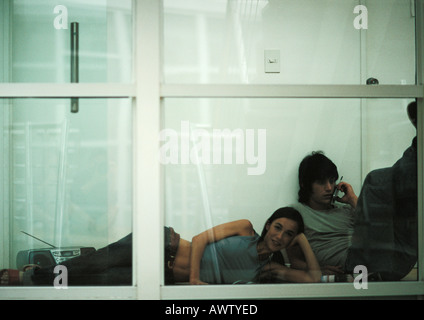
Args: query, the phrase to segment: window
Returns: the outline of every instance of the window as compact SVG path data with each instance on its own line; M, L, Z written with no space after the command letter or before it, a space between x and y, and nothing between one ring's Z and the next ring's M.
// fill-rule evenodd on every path
M3 58L5 69L2 75L3 82L30 83L71 83L71 74L78 70L78 76L73 74L80 83L130 83L132 79L132 1L90 1L86 2L74 1L42 1L35 3L31 1L19 0L21 1L5 1L3 13L6 23L2 27L5 36ZM71 69L71 59L73 55L78 61L78 68Z
M132 232L134 205L133 193L133 96L133 1L88 1L83 2L31 1L9 0L1 3L1 60L0 78L2 82L0 92L2 156L1 160L2 192L2 207L1 226L2 232L0 266L19 269L28 264L37 264L43 267L63 263L119 240ZM115 296L133 297L135 280L130 263L125 282L116 282ZM110 296L109 290L75 290L70 296ZM2 288L2 294L19 297L27 294L19 287ZM105 286L90 276L88 284L80 277L78 285ZM38 295L55 296L52 292L46 293L34 283L40 290ZM62 281L57 286L72 284Z
M423 31L424 1L355 0L338 2L324 0L278 1L173 0L151 1L53 1L8 0L1 3L0 71L1 167L1 215L2 245L0 267L16 265L16 255L34 246L49 247L21 230L54 245L86 245L98 248L133 232L133 272L131 286L70 288L66 290L18 287L1 288L0 296L19 298L36 297L158 299L244 299L336 297L410 296L423 294L423 170L422 164L423 114ZM406 105L415 98L418 102L418 216L419 252L416 275L406 281L371 283L367 290L357 290L351 283L329 284L277 284L189 286L184 283L170 286L164 284L163 251L163 226L170 225L186 240L210 226L238 218L249 218L259 232L266 216L279 207L297 200L296 170L301 158L312 150L323 150L338 166L339 174L352 184L358 195L367 172L393 164L410 144L416 133L405 113ZM213 137L223 142L229 135L233 144L230 150L212 148ZM78 37L71 37L72 22L78 22ZM190 154L181 155L181 142L188 144ZM174 150L168 143L170 136L179 144ZM244 157L238 153L242 145Z
M422 86L416 87L416 65L420 66L420 57L416 62L417 29L414 3L371 1L352 1L334 4L327 1L304 1L295 3L288 1L215 1L206 1L194 4L183 1L164 1L164 84L162 88L162 159L164 166L165 224L174 227L185 240L220 223L247 218L259 234L266 220L276 208L297 203L297 169L304 156L315 150L321 150L335 162L344 180L348 179L359 196L366 175L372 170L393 165L411 144L416 132L405 113L408 103L422 96ZM417 277L415 268L410 276L392 287L387 283L374 284L371 290L360 292L347 283L341 286L284 284L279 286L254 285L250 287L229 286L213 288L184 287L184 283L162 288L163 296L170 299L183 296L188 298L245 297L254 298L320 296L394 295L414 295ZM275 63L278 69L268 69L267 63ZM185 41L181 34L191 34Z
M101 248L131 232L132 197L127 191L132 187L131 170L132 161L131 104L130 100L100 99L80 99L79 104L81 109L78 115L70 114L70 99L10 99L2 103L4 110L10 110L9 118L3 117L4 167L2 188L6 195L3 204L4 212L8 212L9 232L5 236L3 244L9 252L9 260L4 264L21 269L23 265L35 263L47 267L42 261L46 260L51 264L51 248L60 260L66 259L73 246L77 251L79 246ZM28 259L18 259L24 252L28 252ZM30 250L38 250L37 257L32 257ZM62 248L63 253L57 253L58 248ZM47 253L40 253L46 249Z

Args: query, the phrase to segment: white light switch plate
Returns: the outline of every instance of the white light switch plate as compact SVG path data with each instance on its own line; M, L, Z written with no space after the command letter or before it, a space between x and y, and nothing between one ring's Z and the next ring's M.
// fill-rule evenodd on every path
M280 71L280 51L278 50L265 50L264 54L265 64L265 73L279 73Z

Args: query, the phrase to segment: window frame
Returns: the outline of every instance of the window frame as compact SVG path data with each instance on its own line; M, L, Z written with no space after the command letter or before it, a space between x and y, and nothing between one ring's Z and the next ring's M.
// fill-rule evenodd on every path
M49 299L164 299L262 299L301 298L395 296L424 295L424 221L423 217L424 207L424 68L424 0L416 0L417 85L381 85L377 86L355 85L207 85L190 84L180 85L162 83L161 73L162 24L163 5L161 0L133 0L133 21L134 53L133 66L135 83L123 84L102 84L0 83L0 98L69 98L73 97L96 98L133 98L134 137L133 150L134 163L133 172L134 178L133 191L133 287L79 287L60 290L49 288L10 287L0 289L0 298ZM229 286L216 285L208 286L165 286L163 276L164 270L163 255L164 195L163 172L158 157L159 142L158 137L161 127L161 106L165 98L202 98L360 98L416 98L418 102L418 231L419 236L418 271L418 280L409 282L395 282L369 283L367 290L356 290L352 284L346 283L322 284L280 284Z
M344 297L349 298L367 297L408 296L424 295L424 257L422 252L424 247L423 206L424 193L423 184L424 178L423 171L424 111L424 88L423 84L424 66L424 1L416 0L416 38L417 80L416 85L380 85L376 86L360 85L253 85L245 84L241 85L185 84L161 84L161 99L172 98L310 98L350 98L367 99L390 98L416 98L418 102L418 199L418 268L417 281L369 283L367 290L358 290L350 283L318 284L290 284L227 286L218 285L206 286L162 286L161 293L161 299L252 299Z

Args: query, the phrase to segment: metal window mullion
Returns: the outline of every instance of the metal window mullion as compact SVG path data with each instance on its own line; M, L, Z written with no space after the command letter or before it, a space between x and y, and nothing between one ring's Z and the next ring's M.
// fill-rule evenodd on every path
M424 163L424 100L422 97L417 100L418 104L417 125L417 147L418 155L417 153L418 161L418 211L418 280L422 282L424 281L424 207ZM415 14L416 20L416 45L417 73L416 81L418 85L424 85L424 0L416 0L415 6L416 10Z
M0 300L6 300L10 299L33 300L45 299L54 300L92 300L96 299L105 300L126 300L133 299L135 295L135 288L130 286L126 287L117 286L97 287L92 286L80 287L73 287L71 286L61 290L51 287L2 287L0 291Z
M163 252L161 225L162 214L161 210L160 181L160 164L158 156L158 137L160 129L160 94L159 90L160 78L160 21L162 1L140 0L134 2L136 13L136 28L137 32L135 40L136 92L136 97L134 115L135 132L134 149L134 178L133 255L136 271L137 298L143 300L160 299L160 289L163 270L161 257Z
M414 296L423 295L423 288L419 283L412 281L400 281L398 282L368 282L368 289L356 289L353 283L306 283L302 284L296 283L274 284L234 285L189 286L189 285L168 286L163 289L162 297L164 300L197 299L207 300L212 299L217 299L221 300L230 299L272 299L276 298L280 299L291 298L301 299L310 298L352 298L385 297Z
M424 84L414 85L386 85L374 86L352 85L238 85L212 84L208 85L190 84L165 84L160 87L160 97L165 98L238 98L415 98L424 98ZM0 87L0 98L62 98L77 97L90 98L103 97L107 98L132 97L136 95L136 85L130 84L75 83L71 84L39 83L2 83Z
M131 84L120 84L108 83L104 84L100 83L72 83L67 84L45 83L4 83L0 85L0 98L70 98L74 97L89 98L118 98L131 97L135 96L135 85Z
M423 98L423 85L380 85L376 86L358 85L269 85L251 84L247 85L227 84L163 84L161 87L161 97L164 98L355 98L359 99L372 98Z

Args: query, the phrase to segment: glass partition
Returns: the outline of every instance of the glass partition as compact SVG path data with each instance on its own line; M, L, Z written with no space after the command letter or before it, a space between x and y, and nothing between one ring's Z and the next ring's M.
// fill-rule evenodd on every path
M216 0L190 1L178 0L164 0L164 82L183 84L190 83L215 84L219 83L258 84L366 84L368 79L374 84L376 80L381 84L415 84L415 10L413 1L356 0L342 1L324 0L320 1L312 0L293 1L287 0L230 1Z
M267 220L276 209L287 206L299 207L299 166L303 158L315 151L321 151L336 165L338 173L337 183L341 180L351 185L357 197L363 192L364 181L370 172L382 168L392 167L412 144L417 131L408 118L407 107L411 99L207 99L178 99L166 98L164 102L160 152L165 178L165 225L172 227L184 239L191 242L192 237L208 229L221 224L247 218L259 235ZM327 232L344 243L344 255L351 243L355 215L349 217L349 226L343 225L343 232L334 225L331 230L320 230L318 226L316 232L322 232L322 240L328 237ZM415 166L410 166L404 178L415 177L415 188L411 188L416 203L417 192L416 185L417 170ZM408 223L416 235L418 228L416 206L411 219ZM387 224L395 219L400 223L401 218L393 218L393 214L387 210ZM304 216L306 227L314 231L314 225L309 226L310 221ZM334 244L330 241L325 250L329 252ZM398 200L382 198L383 203ZM333 205L339 207L345 204L337 202ZM411 246L416 249L416 236L414 242Z
M362 194L370 173L382 168L391 168L413 144L416 131L407 117L406 107L415 97L422 108L422 26L423 1L377 0L298 0L196 0L124 1L120 0L58 1L5 0L0 3L0 147L3 152L0 158L1 247L0 264L2 268L20 268L27 263L52 267L69 261L114 243L108 250L126 248L112 281L98 269L96 283L84 281L95 278L85 271L76 284L97 286L67 290L14 288L1 289L0 296L8 298L93 298L185 299L353 297L422 295L423 291L417 279L416 266L400 281L371 285L369 290L358 291L351 283L343 285L324 285L246 286L186 286L187 278L174 279L176 286L162 286L164 279L179 265L173 258L176 252L165 251L165 268L162 260L163 224L175 229L165 229L165 245L172 244L175 250L176 231L181 237L180 248L190 248L192 237L211 227L238 219L248 219L255 232L260 233L269 215L279 207L298 204L297 171L301 160L313 151L322 150L337 166L339 179L350 184L357 196ZM422 231L422 217L415 214L396 220L384 217L366 236L388 236L373 249L380 250L377 262L386 265L385 249L392 253L400 248L396 260L415 255L415 234ZM405 188L409 196L402 200L414 209L416 190ZM391 234L399 224L409 232L409 238ZM351 227L345 239L362 248ZM295 267L293 257L281 249L285 265ZM412 181L417 171L408 169L405 179L400 181ZM391 205L395 197L383 196L385 204ZM393 236L397 239L395 251L385 244L393 245ZM422 189L420 184L419 206L422 210ZM131 249L133 230L135 235L133 258ZM419 162L419 181L422 182L422 166ZM79 86L67 85L72 82L81 82ZM99 288L106 283L115 287ZM376 251L367 251L368 259Z
M1 16L2 23L0 31L3 35L0 46L3 50L0 54L1 64L4 68L0 78L2 82L28 82L61 83L77 82L86 83L100 82L117 83L128 83L132 81L132 1L128 0L122 1L109 0L93 1L66 1L44 0L40 1L20 0L3 1Z
M132 104L130 99L79 99L79 113L70 113L70 99L11 99L1 101L2 181L1 187L3 232L2 237L2 266L20 269L29 264L33 264L45 267L62 263L67 260L104 247L123 238L132 231L132 117Z

